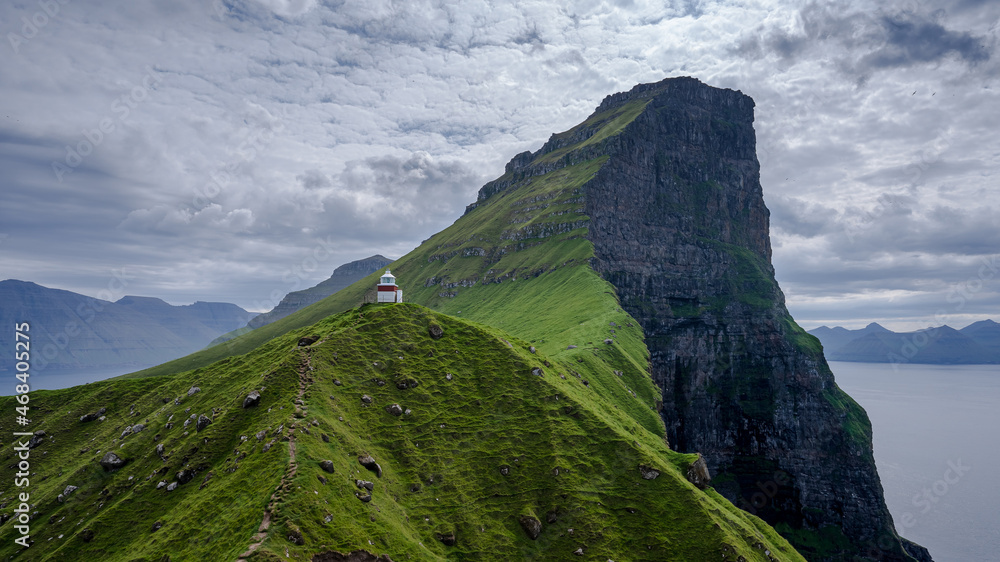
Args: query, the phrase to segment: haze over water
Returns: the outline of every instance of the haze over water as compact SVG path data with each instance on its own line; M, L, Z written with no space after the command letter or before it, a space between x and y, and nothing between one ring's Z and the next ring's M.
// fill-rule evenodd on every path
M928 548L935 562L961 562L997 560L1000 552L1000 486L997 481L997 469L1000 465L1000 365L944 366L829 362L838 385L864 407L872 421L875 458L887 503L899 534Z

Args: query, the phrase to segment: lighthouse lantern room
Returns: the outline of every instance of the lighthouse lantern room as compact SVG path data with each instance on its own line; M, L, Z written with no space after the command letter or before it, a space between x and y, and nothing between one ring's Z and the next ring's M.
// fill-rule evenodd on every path
M395 278L388 269L381 277L377 287L377 303L395 303L402 302L402 292L396 284Z

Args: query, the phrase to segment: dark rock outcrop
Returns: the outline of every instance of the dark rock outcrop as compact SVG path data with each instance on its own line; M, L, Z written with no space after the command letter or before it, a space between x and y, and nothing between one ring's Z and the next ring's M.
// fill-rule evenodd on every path
M247 395L243 401L242 407L245 409L257 406L259 403L261 395L259 391L255 390Z
M640 322L649 348L653 378L663 390L662 413L669 443L678 451L702 453L706 471L716 477L718 491L739 506L774 524L783 523L796 532L786 536L810 560L841 560L857 556L900 562L913 560L893 528L872 455L871 428L865 411L837 387L818 341L796 325L787 310L771 264L768 211L763 200L753 125L754 100L737 91L712 88L692 78L673 78L607 97L585 124L551 138L537 153L515 156L503 177L485 185L469 210L520 181L606 155L599 171L582 187L589 239L595 246L591 267L616 287L622 307ZM618 133L589 141L608 121L625 114L637 115ZM823 541L830 548L815 550L804 534L822 531L826 535L843 533L843 540Z
M542 528L541 523L536 517L524 515L519 518L519 522L522 528L531 540L536 540L540 535Z
M700 489L705 489L711 484L711 475L703 456L699 455L697 460L690 465L686 472L686 479Z
M100 464L105 471L110 471L118 469L124 466L127 462L126 460L121 458L113 452L107 452L100 461Z
M198 416L196 424L196 430L200 432L206 428L212 423L212 420L203 414Z
M40 430L35 432L29 440L27 444L28 449L33 449L37 447L43 443L46 436L46 432L44 430Z
M428 332L431 338L435 339L439 339L443 337L444 333L443 329L437 323L432 323L428 328Z
M367 469L375 473L380 479L382 475L382 468L371 456L366 454L358 457L358 462Z
M455 532L450 532L448 533L437 533L436 538L446 546L454 546L457 542Z
M80 417L80 422L84 423L94 421L98 419L106 413L106 408L102 408L93 413L87 414Z
M660 475L659 471L645 465L640 465L639 469L641 477L646 480L651 480L655 479Z

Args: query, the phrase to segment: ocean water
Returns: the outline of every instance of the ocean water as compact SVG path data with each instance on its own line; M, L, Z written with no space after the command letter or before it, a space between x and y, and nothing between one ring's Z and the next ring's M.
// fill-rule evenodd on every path
M935 562L1000 561L1000 365L948 366L829 362L838 385L864 407L872 423L874 454L889 510L901 535L928 548Z

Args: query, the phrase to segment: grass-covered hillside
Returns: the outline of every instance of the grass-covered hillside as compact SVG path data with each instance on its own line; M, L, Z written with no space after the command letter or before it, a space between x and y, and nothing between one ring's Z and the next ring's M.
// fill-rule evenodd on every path
M411 304L363 306L277 337L249 353L174 375L105 381L71 389L32 393L32 427L46 433L31 451L31 548L15 546L11 520L1 525L0 559L133 561L226 560L341 560L335 554L361 550L399 560L803 560L770 527L712 492L699 490L685 478L697 456L673 453L625 404L643 402L624 373L596 382L571 367L606 364L623 373L633 360L612 345L572 355L568 361L504 332ZM109 471L98 463L110 451L127 463ZM0 458L4 467L16 462L6 437ZM5 487L0 500L10 506L15 490ZM14 399L4 397L0 408L13 412ZM254 391L260 394L256 406L245 403ZM2 435L11 435L11 422L3 422ZM102 418L80 420L103 409ZM566 338L586 334L570 329Z

